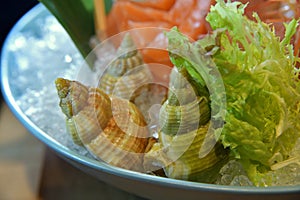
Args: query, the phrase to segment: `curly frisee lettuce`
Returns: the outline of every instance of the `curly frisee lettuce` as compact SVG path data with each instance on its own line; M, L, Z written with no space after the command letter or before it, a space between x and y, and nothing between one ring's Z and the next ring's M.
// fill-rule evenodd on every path
M198 53L200 48L205 49L206 55L210 55L221 75L226 93L226 108L225 123L219 138L223 144L225 148L230 148L233 157L242 163L252 182L258 186L268 186L271 178L266 176L266 172L279 169L293 162L300 162L300 157L291 157L290 153L300 135L300 91L299 70L295 67L300 58L295 56L291 40L295 33L299 21L293 20L284 25L286 29L284 38L280 40L272 26L261 21L257 14L252 15L256 20L249 20L244 14L245 5L239 2L230 2L226 3L222 0L217 0L216 4L212 7L206 18L215 32L189 45L190 51ZM187 57L179 58L174 55L170 54L172 60L175 65L179 63L188 63L189 72L196 73L200 70L205 71L205 65L197 65ZM169 41L176 39L181 41L184 49L189 41L181 34L174 30L168 33ZM203 80L208 80L200 74L190 74L192 78L203 77L193 82L201 86L200 91L204 91L203 86ZM217 95L211 93L209 99L213 102ZM182 48L179 46L171 48Z

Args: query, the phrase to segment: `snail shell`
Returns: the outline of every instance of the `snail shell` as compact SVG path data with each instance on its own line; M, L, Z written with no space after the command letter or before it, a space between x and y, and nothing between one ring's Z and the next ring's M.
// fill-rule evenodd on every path
M204 97L199 97L194 91L194 89L185 77L186 73L185 69L182 69L180 73L174 67L170 75L170 88L168 98L164 103L161 108L159 118L161 130L164 134L171 135L181 134L188 133L196 129L201 125L205 125L209 121L210 117L210 109L208 104L208 100Z
M164 103L160 111L160 116L159 120L162 133L173 135L186 133L196 129L201 125L205 124L209 121L210 115L210 109L208 105L208 100L203 97L197 97L194 101L182 106L170 105L168 100ZM201 113L198 111L201 110Z
M220 143L217 143L211 151L204 157L199 157L199 153L203 142L206 137L214 137L206 134L210 123L210 110L208 100L203 96L198 96L186 78L186 72L183 67L180 72L174 67L170 77L170 87L168 98L161 107L159 118L160 123L159 136L159 142L153 145L149 152L144 156L144 165L145 169L151 171L159 166L163 168L166 176L171 178L188 180L206 182L213 182L218 174L218 170L221 165L227 158L228 153L227 152Z
M111 97L98 88L89 88L78 82L64 79L58 77L56 84L60 101L60 106L63 112L66 116L67 128L75 143L86 147L93 156L110 164L115 166L137 171L143 171L143 154L146 150L148 143L149 137L146 123L143 116L134 104L126 100L115 97ZM73 109L72 105L76 105Z
M99 87L108 94L112 94L121 98L129 99L133 97L131 96L136 89L152 80L152 75L149 69L144 63L142 56L136 48L134 42L129 33L126 33L116 53L116 58L108 65L106 70L100 79Z

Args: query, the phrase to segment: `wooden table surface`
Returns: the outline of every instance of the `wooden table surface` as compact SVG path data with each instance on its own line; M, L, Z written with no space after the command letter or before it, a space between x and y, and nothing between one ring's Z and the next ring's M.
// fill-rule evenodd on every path
M62 199L66 200L70 199L75 200L80 199L91 200L95 199L106 200L117 200L122 199L139 200L143 199L120 190L96 179L86 174L62 159L27 131L13 115L4 102L0 108L0 200L58 200Z

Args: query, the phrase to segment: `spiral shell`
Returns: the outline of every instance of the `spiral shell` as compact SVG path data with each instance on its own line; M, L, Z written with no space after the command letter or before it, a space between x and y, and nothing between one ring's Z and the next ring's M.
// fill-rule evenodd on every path
M228 154L221 144L217 143L212 150L205 157L200 157L199 152L206 137L214 137L214 136L206 134L210 124L210 112L209 103L206 98L195 93L193 88L185 77L186 73L185 69L183 67L179 72L175 67L170 76L170 88L168 98L161 107L159 118L160 123L159 138L159 142L153 145L152 149L144 156L144 167L148 170L152 170L158 166L162 167L167 177L178 179L206 182L212 182L215 180L222 163L227 160Z
M106 70L100 79L99 87L108 94L112 94L122 98L129 99L133 96L131 96L137 88L145 84L150 82L152 79L152 75L148 67L144 64L142 56L136 48L134 42L129 33L126 33L116 53L116 58L108 65Z
M173 135L186 133L196 129L201 125L203 125L207 123L209 119L210 115L210 111L207 99L202 97L198 97L193 101L185 105L179 106L174 105L170 105L168 100L164 103L161 109L160 114L160 120L159 120L162 133ZM201 110L201 114L200 116L199 110Z
M56 84L60 101L60 105L62 112L66 114L67 129L70 133L74 142L80 145L84 145L90 153L98 159L102 160L112 165L137 171L143 171L143 154L147 148L149 135L146 126L147 125L142 115L135 105L126 100L115 97L111 97L98 88L89 88L78 82L74 81L58 78ZM74 109L71 105L75 105Z

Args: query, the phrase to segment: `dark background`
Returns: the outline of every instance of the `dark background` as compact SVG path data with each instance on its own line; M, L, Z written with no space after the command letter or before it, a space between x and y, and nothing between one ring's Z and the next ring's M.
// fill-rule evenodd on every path
M8 33L15 23L29 10L35 5L40 2L37 1L39 0L8 0L4 2L6 3L1 3L0 10L0 22L1 26L0 26L1 33L0 42L2 48L2 44L6 37Z
M5 39L10 30L17 21L27 12L33 7L40 2L37 1L39 0L9 0L2 2L1 1L0 12L0 49L2 49L2 46ZM0 103L2 103L2 92L0 92Z

